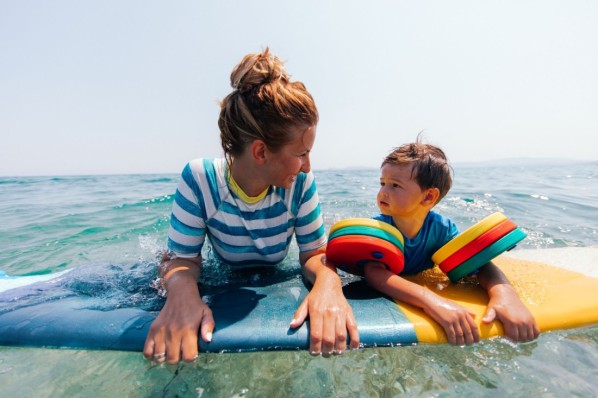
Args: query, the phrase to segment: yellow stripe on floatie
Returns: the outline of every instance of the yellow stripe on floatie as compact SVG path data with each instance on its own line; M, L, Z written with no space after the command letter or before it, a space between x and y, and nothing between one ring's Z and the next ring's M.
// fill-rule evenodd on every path
M366 218L348 218L337 222L331 227L329 232L330 234L337 230L345 227L354 226L365 226L377 228L381 229L391 234L397 238L404 245L404 240L402 234L398 229L387 223L382 221Z
M546 264L517 259L502 255L492 261L504 272L523 302L533 315L541 332L579 327L598 324L598 278L593 278L585 275ZM423 273L408 277L408 279L423 286L437 294L453 301L475 313L475 321L478 326L481 339L504 335L504 330L501 321L494 321L488 324L480 322L487 309L488 297L486 291L476 283L451 283L439 269L436 267ZM440 343L448 341L444 330L421 310L413 306L396 302L413 327L420 343Z
M483 233L492 228L508 218L499 211L488 216L464 231L443 246L432 255L432 259L435 264L440 264L446 260L447 258L458 250L466 245Z

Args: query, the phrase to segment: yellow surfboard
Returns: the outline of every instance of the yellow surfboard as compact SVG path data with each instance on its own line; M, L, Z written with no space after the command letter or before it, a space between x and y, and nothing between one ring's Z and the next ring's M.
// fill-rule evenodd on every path
M598 279L576 272L538 262L501 255L492 261L505 273L524 303L534 316L541 332L579 327L598 324ZM464 282L455 284L450 282L436 266L431 270L409 278L409 280L420 284L441 296L454 301L475 313L481 339L503 335L503 329L500 320L487 324L481 322L489 300L485 290L476 284ZM443 329L420 309L397 301L397 304L414 327L419 343L440 343L448 341Z

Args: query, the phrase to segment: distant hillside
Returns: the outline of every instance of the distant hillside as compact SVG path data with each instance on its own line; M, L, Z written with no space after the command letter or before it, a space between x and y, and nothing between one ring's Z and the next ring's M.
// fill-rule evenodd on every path
M469 162L457 162L452 165L455 167L468 167L491 166L526 166L531 165L535 166L548 165L552 166L557 165L582 164L587 163L594 163L598 164L598 160L577 160L558 158L507 158L503 159L498 159L485 161Z

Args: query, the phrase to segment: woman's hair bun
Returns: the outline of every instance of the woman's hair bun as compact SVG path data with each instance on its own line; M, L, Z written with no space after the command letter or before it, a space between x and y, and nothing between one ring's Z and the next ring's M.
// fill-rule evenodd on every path
M287 74L282 61L276 56L270 53L267 47L262 53L254 53L246 55L238 65L233 70L231 74L231 83L232 87L242 93L248 92L254 88L266 84L280 80L284 82L289 82L289 77Z

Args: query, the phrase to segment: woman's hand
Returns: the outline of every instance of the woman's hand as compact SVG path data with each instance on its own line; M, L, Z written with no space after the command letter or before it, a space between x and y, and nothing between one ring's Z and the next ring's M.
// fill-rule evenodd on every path
M315 284L298 308L290 324L291 328L299 327L309 315L310 325L310 352L314 355L322 354L326 355L335 354L341 354L346 350L348 333L350 340L350 349L357 349L359 345L359 335L353 312L343 293L340 278L332 265L324 263L324 256L320 254L311 257L307 260L304 269L305 276Z
M201 328L202 339L207 342L211 342L212 332L215 326L211 310L201 299L197 285L198 266L194 261L178 259L172 261L168 266L164 278L168 294L165 305L151 326L145 344L143 353L146 358L160 363L166 361L171 364L177 364L180 360L193 361L198 357L198 332Z

